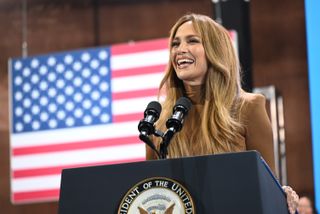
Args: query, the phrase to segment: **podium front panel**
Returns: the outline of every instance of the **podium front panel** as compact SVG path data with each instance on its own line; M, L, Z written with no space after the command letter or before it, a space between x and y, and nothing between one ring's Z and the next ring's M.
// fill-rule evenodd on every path
M146 179L154 177L164 177L178 181L181 184L187 189L191 196L195 205L196 213L201 214L232 214L236 213L255 214L288 214L285 195L276 181L261 159L259 153L252 151L247 152L202 156L163 160L147 161L123 164L67 169L63 170L61 182L61 189L59 203L59 214L107 214L117 213L121 200L130 189L138 183Z

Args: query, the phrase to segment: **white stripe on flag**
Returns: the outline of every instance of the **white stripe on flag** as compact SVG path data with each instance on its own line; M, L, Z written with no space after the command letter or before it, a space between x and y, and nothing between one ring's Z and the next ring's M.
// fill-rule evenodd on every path
M158 98L154 96L155 97L145 97L132 99L128 99L115 102L114 102L112 107L114 115L119 115L127 113L141 113L141 118L142 120L144 110L150 101L155 100ZM138 134L137 130L136 132L136 136ZM137 124L138 120L136 123Z
M137 121L132 122L128 122L111 124L101 125L97 125L85 127L81 127L66 129L55 130L55 132L49 131L41 131L29 133L24 133L11 135L11 149L32 146L37 146L52 145L70 142L75 142L91 140L99 139L116 138L126 136L138 136L137 125Z
M60 179L61 175L54 175L50 176L40 176L17 179L14 179L11 184L11 189L12 187L13 192L34 191L48 189L58 189L60 186Z
M68 165L81 164L85 163L87 164L100 162L115 161L123 159L130 159L141 158L145 157L145 144L141 143L137 144L118 146L114 146L83 150L56 152L42 154L30 155L26 155L16 156L13 160L12 158L11 167L13 170L26 169L32 169L36 168Z
M135 90L139 90L148 89L158 88L159 85L163 76L163 72L160 72L160 73L131 76L124 77L120 78L116 78L112 79L112 93L129 91Z

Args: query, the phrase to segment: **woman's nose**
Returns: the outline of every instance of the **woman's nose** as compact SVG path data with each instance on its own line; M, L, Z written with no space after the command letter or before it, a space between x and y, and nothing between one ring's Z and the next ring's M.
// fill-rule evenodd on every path
M184 53L188 51L188 48L187 43L183 42L181 42L177 49L177 53L178 52Z

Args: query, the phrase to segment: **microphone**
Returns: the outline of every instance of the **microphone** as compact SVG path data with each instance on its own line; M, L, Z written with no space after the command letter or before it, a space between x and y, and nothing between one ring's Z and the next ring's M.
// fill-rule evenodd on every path
M155 134L156 130L155 129L154 124L159 118L162 108L160 104L156 101L153 101L149 103L145 111L144 112L144 119L140 120L138 127L139 133L140 131L139 139L146 143L151 149L155 151L158 156L159 158L160 156L160 155L156 148L154 144L149 138L148 136L152 134Z
M179 132L182 128L184 120L185 115L186 116L192 105L191 100L185 97L180 97L177 101L177 102L173 109L173 115L167 120L166 125L167 128L170 129L175 132Z
M184 121L184 117L186 116L192 105L191 100L185 97L181 97L177 100L176 104L173 109L173 114L166 122L167 131L166 132L163 136L163 140L161 144L160 145L160 154L162 159L166 158L168 153L167 150L168 144L169 146L170 141L176 132L179 132L182 128Z
M140 133L141 134L147 136L155 133L155 129L154 124L158 119L160 115L162 108L159 102L155 101L153 101L149 103L145 111L144 112L144 119L140 120L139 124L138 125L138 129Z

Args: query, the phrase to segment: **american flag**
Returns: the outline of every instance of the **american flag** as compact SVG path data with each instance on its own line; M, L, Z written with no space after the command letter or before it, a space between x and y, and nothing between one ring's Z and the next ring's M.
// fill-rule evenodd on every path
M167 39L159 39L128 44L119 44L108 47L102 47L49 54L24 58L16 58L9 60L10 80L10 117L11 199L13 203L22 203L57 200L59 196L60 174L62 169L67 168L138 161L145 160L145 146L138 138L137 122L143 118L143 111L149 102L156 99L159 84L168 59Z

